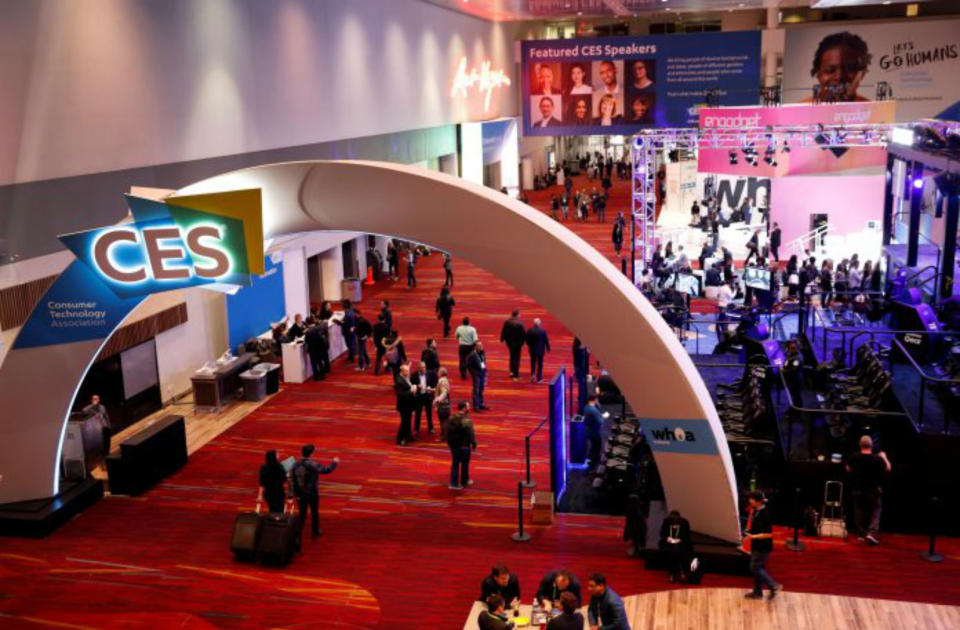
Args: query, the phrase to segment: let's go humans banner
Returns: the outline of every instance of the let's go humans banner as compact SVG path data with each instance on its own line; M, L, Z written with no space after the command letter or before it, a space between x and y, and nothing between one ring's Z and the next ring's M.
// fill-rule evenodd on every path
M761 36L757 31L745 32L558 40L527 41L522 43L522 81L524 133L528 135L575 135L630 134L647 127L684 127L697 125L696 107L705 103L705 93L715 89L723 106L757 104L760 80Z

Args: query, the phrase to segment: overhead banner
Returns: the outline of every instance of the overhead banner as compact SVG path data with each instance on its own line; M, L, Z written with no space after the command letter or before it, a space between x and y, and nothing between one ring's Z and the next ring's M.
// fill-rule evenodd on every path
M884 147L827 148L831 141L827 133L817 137L820 147L790 147L789 140L767 151L765 146L752 147L756 153L742 150L700 148L698 152L698 170L703 173L714 173L758 177L769 177L800 174L813 174L885 166L886 155ZM820 124L832 127L837 126L894 123L898 104L893 101L823 104L799 104L776 107L757 107L702 108L699 112L700 130L751 130L755 132L771 127L810 126Z
M663 453L716 456L719 452L716 442L708 424L700 420L670 420L639 418L639 422L648 445L654 453Z
M696 107L705 103L707 92L713 90L722 105L741 105L757 103L760 79L761 35L759 31L742 32L530 41L522 42L522 81L524 134L529 135L627 135L648 127L688 127L697 125Z
M65 235L59 238L77 257L57 279L31 313L16 339L13 349L47 346L106 338L132 310L150 294L201 285L249 285L253 274L263 275L264 271L262 226L259 189L169 199L161 202L127 195L133 222Z
M898 121L915 121L923 118L946 117L957 119L960 110L960 20L910 20L893 22L793 27L787 29L783 62L784 101L789 102L813 102L818 91L821 99L857 102L877 100L877 84L887 84L888 96L899 102Z

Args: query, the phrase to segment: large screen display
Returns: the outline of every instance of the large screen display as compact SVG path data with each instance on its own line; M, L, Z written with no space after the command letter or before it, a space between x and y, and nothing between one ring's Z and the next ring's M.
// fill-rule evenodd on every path
M707 91L714 90L721 105L757 104L760 79L761 36L759 31L742 32L528 41L522 42L522 88L524 133L528 135L561 135L630 134L647 127L687 127L697 125L696 106L704 104Z
M877 99L877 84L886 84L887 96L898 101L897 117L899 121L911 121L933 117L959 119L960 115L960 83L956 80L960 71L960 19L870 23L850 23L792 27L786 30L783 76L784 102L809 102L815 99L857 102Z

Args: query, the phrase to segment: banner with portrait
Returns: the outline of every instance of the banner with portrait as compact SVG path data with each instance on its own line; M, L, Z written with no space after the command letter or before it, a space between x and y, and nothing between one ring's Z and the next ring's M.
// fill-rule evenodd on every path
M688 127L697 125L696 108L705 103L707 93L712 91L721 105L744 105L757 103L760 78L760 33L756 31L741 32L588 39L522 41L522 85L524 135L626 135L648 127Z
M796 27L787 29L783 62L784 101L794 103L820 101L857 102L878 100L879 95L898 101L898 122L938 117L960 119L960 19L948 20L914 20L880 23L851 23Z

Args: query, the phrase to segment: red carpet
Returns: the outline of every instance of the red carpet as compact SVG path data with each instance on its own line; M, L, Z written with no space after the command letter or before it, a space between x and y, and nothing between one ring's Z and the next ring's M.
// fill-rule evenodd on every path
M519 545L510 540L516 521L516 482L521 478L523 437L546 414L546 388L506 379L507 354L497 340L501 322L513 307L520 308L526 322L541 316L554 345L545 370L552 376L561 365L569 365L571 337L558 322L501 280L462 261L455 261L457 318L470 314L487 346L492 379L487 392L491 412L475 414L480 447L470 469L477 485L458 493L447 489L449 453L441 443L428 440L403 449L394 446L397 418L389 380L338 363L328 381L287 387L265 406L192 456L186 467L142 498L109 497L43 541L5 539L0 542L0 628L382 628L460 628L490 564L503 559L519 574L525 599L532 598L538 580L549 568L568 567L585 580L588 573L601 570L622 595L669 588L664 574L644 571L641 562L626 556L618 518L560 515L552 527L532 527L533 541ZM960 544L955 540L940 543L949 560L930 566L918 557L927 542L917 537L885 536L880 548L833 541L808 541L808 552L793 555L779 547L771 562L772 573L791 590L960 604ZM263 451L272 447L291 455L304 442L316 443L321 461L340 455L342 467L322 480L323 538L305 541L304 550L288 568L273 569L233 562L227 546L236 511L251 507ZM431 309L443 276L438 257L423 258L419 288L409 292L398 283L369 290L360 308L372 315L378 297L390 298L410 356L418 356L424 338L441 332ZM545 433L534 441L535 479L541 489L549 486ZM592 223L573 226L609 255L609 228ZM704 585L748 587L746 579L707 575ZM456 365L455 341L441 340L441 358L448 368ZM453 377L455 399L468 397L468 385ZM613 200L625 198L626 183L617 182ZM612 220L619 205L613 204L607 216Z

